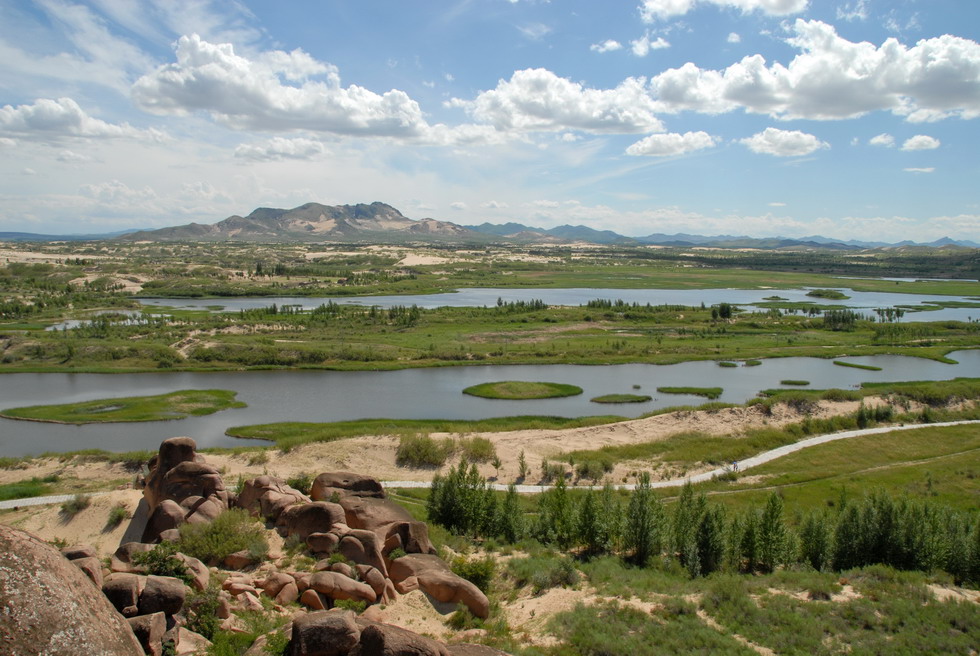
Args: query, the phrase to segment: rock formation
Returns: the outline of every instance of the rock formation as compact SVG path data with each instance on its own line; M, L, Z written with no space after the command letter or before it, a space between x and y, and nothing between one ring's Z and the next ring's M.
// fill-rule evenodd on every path
M86 575L53 547L26 533L0 524L0 622L0 653L14 656L36 654L51 656L76 656L83 653L94 656L139 656L144 653L127 623Z

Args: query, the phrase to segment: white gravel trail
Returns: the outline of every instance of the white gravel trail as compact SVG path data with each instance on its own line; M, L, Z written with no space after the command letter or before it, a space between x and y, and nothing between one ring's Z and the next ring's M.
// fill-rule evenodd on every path
M878 427L833 433L816 436L770 450L738 462L738 471L741 472L806 448L834 441L869 435L933 427L943 427L973 424L980 424L980 420L964 420L960 421ZM652 482L650 487L657 488L681 487L687 482L696 483L708 481L732 470L730 465L687 477ZM56 504L70 500L75 495L57 495L0 501L0 509ZM430 481L382 481L383 486L389 488L427 488L432 485ZM518 493L539 493L554 487L546 485L522 485L515 485ZM630 490L635 489L636 484L622 484L614 487L618 489ZM491 484L495 490L506 491L509 486L505 484ZM574 486L578 489L601 489L601 486ZM96 492L86 496L106 494L105 492Z

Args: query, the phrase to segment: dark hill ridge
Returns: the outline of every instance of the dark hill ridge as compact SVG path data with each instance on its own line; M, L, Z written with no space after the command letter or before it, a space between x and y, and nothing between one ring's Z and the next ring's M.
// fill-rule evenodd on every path
M892 244L877 241L837 240L815 235L799 238L770 237L764 238L730 235L707 236L683 233L669 234L655 233L644 236L628 237L609 230L598 230L582 225L564 225L546 229L513 222L498 224L485 223L465 226L429 218L414 220L403 215L398 209L381 202L363 204L330 206L312 202L291 209L257 208L246 216L234 215L213 224L193 223L159 229L87 235L60 236L29 233L0 233L0 241L37 241L118 239L130 241L153 241L354 242L394 243L415 242L487 244L491 243L532 244L555 244L583 242L601 245L637 246L650 245L689 249L695 247L781 251L829 250L846 251L888 247L979 248L980 244L967 240L955 240L945 237L928 244L916 244L908 241Z
M258 208L245 217L234 215L212 225L194 223L156 230L135 232L122 238L128 240L175 241L186 240L223 241L306 241L343 240L422 235L432 238L457 238L475 235L471 231L455 224L431 219L413 220L406 217L398 210L384 203L376 202L369 204L330 206L314 203L308 203L292 209Z

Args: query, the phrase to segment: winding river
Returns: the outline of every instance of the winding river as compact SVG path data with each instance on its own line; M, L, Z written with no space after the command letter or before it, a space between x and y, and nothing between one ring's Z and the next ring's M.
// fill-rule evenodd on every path
M304 371L265 371L194 373L186 372L119 374L20 373L0 375L0 397L4 408L37 404L45 401L65 403L113 397L159 394L177 390L217 388L235 390L249 407L175 421L77 426L0 419L0 455L14 456L92 448L120 451L156 448L163 439L177 435L192 435L202 447L248 444L223 434L230 426L283 421L336 421L375 417L472 419L523 414L574 416L612 414L634 417L667 406L704 403L703 397L658 394L657 386L723 387L722 402L743 403L764 389L778 387L783 379L806 379L812 388L849 388L864 382L947 379L980 376L980 349L950 353L955 365L911 357L882 355L845 358L849 362L882 367L881 372L834 366L831 359L783 358L764 360L760 366L726 368L708 360L667 365L637 364L592 366L570 365L501 365L433 368L372 372ZM470 385L499 380L554 381L583 387L582 396L530 401L487 400L461 394L461 390ZM655 399L640 404L602 405L589 402L591 397L611 393L651 394Z

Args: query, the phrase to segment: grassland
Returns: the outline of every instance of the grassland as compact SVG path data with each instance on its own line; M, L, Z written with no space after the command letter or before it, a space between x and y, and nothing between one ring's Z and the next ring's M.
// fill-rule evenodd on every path
M702 396L711 399L716 399L720 397L724 388L714 387L669 386L662 386L657 388L658 392L667 394L684 395L691 395Z
M650 401L652 397L648 395L624 394L610 394L594 397L590 400L591 402L612 404L625 403L640 403Z
M182 419L191 416L203 416L227 409L245 407L244 403L235 400L236 392L225 390L183 390L159 395L113 398L66 404L40 405L8 409L0 412L0 417L43 422L78 424L157 421Z
M508 400L523 400L556 398L580 395L583 391L582 388L573 385L547 382L507 381L500 381L480 384L468 387L462 393L482 398Z
M499 304L495 307L422 309L407 307L384 310L326 304L315 312L299 312L274 306L242 312L159 310L166 314L129 314L140 309L132 294L185 297L295 295L308 296L444 292L468 286L522 288L570 287L619 288L794 288L841 285L836 275L852 275L858 264L864 274L929 276L952 272L975 276L968 253L863 253L859 258L844 254L726 253L622 247L482 247L478 250L435 248L277 245L129 244L99 242L88 244L27 246L47 258L63 253L63 260L35 264L14 262L0 268L0 371L73 371L222 370L252 368L388 369L469 364L678 362L688 360L751 361L769 357L798 356L834 357L896 353L942 360L950 351L976 345L980 327L977 322L883 323L875 316L860 319L843 331L824 324L818 308L808 305L734 312L731 318L713 317L713 307L615 304L553 308L537 302ZM858 291L977 295L977 283L957 280L913 282L855 279L846 284ZM420 250L440 260L437 264L405 266L398 258ZM65 319L86 320L78 329L50 331L42 329Z

